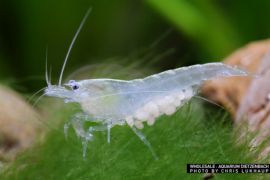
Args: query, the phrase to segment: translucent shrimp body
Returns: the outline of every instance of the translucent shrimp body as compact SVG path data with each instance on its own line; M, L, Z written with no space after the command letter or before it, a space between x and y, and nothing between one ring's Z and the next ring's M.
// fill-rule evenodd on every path
M92 79L76 82L78 89L74 90L73 101L80 103L84 112L90 115L96 119L100 119L104 123L109 124L112 126L126 122L130 126L134 126L140 129L143 128L143 122L147 122L148 125L154 125L155 119L164 114L169 115L173 114L176 110L193 97L197 92L202 83L207 80L221 77L242 76L246 76L248 73L221 63L210 63L203 65L197 65L170 70L141 79L137 79L129 81L116 80L112 79Z
M155 123L156 119L162 115L171 115L193 97L198 91L203 82L213 79L225 77L244 76L248 75L245 71L220 63L210 63L202 65L197 65L170 70L141 79L127 81L112 79L93 79L77 81L71 80L65 86L53 85L49 85L45 92L47 96L62 98L67 102L77 102L82 106L83 113L75 115L71 121L64 126L66 131L70 123L73 126L78 136L84 139L85 150L87 142L92 139L92 132L99 131L108 130L108 143L110 140L110 129L116 125L121 125L128 124L147 146L151 149L149 142L144 137L137 129L142 129L145 121L150 126ZM86 121L93 121L101 123L101 125L92 127L85 131L82 124Z

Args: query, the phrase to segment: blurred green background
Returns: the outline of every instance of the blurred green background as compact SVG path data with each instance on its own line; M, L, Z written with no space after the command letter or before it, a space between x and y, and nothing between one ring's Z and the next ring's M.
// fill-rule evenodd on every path
M270 24L267 19L270 15L270 0L255 1L249 0L133 0L75 0L30 0L26 1L0 0L0 82L8 84L22 93L30 94L45 86L45 53L48 46L48 62L52 69L52 77L54 84L57 81L64 58L71 41L84 15L89 7L93 9L73 48L64 76L66 77L79 68L86 65L103 64L110 63L109 67L113 74L118 68L117 64L122 65L125 77L137 77L132 75L137 70L141 72L144 67L149 68L148 74L186 65L216 61L220 61L238 48L252 41L269 38L270 32ZM161 161L153 161L148 150L128 128L119 127L112 131L112 144L107 144L105 138L106 134L98 135L96 141L89 145L88 161L82 160L80 142L76 137L74 133L70 135L71 141L65 141L62 129L63 122L71 118L72 113L69 108L66 112L53 107L53 102L45 109L53 110L52 115L48 117L49 122L61 122L61 125L55 125L56 131L49 132L46 140L35 147L23 156L2 176L6 179L34 179L30 177L41 179L79 179L76 177L93 177L97 179L119 179L119 177L129 177L133 179L155 177L161 179L172 179L173 176L194 179L201 178L201 174L193 176L187 176L185 172L186 163L194 162L223 163L255 162L255 158L247 157L248 153L246 146L236 148L232 136L233 126L226 116L225 112L209 112L203 105L195 103L198 107L193 110L194 106L188 106L172 117L161 117L157 124L144 130L147 136L160 157ZM247 176L227 176L219 175L218 179L246 179ZM101 73L94 68L94 72L102 74L108 74L108 65ZM126 76L127 71L131 76Z
M46 45L49 50L49 64L52 68L52 76L55 81L58 77L62 63L71 40L82 18L89 7L94 8L83 29L73 49L66 69L65 76L80 67L87 64L104 63L108 59L114 57L128 57L143 49L161 55L165 52L169 52L160 60L152 64L151 68L158 72L167 69L197 63L202 63L221 60L237 48L251 41L268 38L270 31L270 24L267 20L270 14L270 0L255 1L249 0L165 0L130 0L115 0L111 1L105 0L60 0L56 1L48 0L30 0L26 1L0 0L0 81L6 82L24 92L32 92L45 85L44 80ZM156 46L148 48L154 42L158 42Z

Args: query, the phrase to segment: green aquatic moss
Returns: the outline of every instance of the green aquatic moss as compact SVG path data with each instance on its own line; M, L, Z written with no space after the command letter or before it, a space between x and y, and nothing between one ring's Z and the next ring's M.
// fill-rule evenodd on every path
M69 108L53 113L48 122L53 122L58 121L57 126L51 125L45 139L30 150L24 153L11 165L3 171L0 177L2 179L195 179L202 178L204 174L186 174L186 163L254 163L255 159L248 152L246 145L235 145L232 127L228 115L222 110L218 110L210 111L197 101L190 104L186 105L175 114L171 116L166 116L160 117L154 126L143 129L143 132L151 143L158 156L159 160L155 160L147 148L132 131L128 126L122 126L114 127L111 132L111 143L107 144L107 136L106 132L98 132L94 134L95 139L88 144L88 149L86 159L82 158L82 147L81 142L75 135L73 130L69 131L68 140L64 138L63 127L64 121L69 119L73 113ZM256 178L260 175L230 174L217 174L215 179L241 179Z

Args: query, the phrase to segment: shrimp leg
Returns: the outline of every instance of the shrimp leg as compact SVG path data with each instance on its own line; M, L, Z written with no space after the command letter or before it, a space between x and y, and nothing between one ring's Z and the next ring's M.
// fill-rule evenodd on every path
M90 133L86 133L83 126L85 121L85 119L81 117L86 117L84 116L80 116L83 114L76 114L71 120L70 122L66 123L64 127L65 135L66 137L67 135L67 131L70 124L72 125L78 137L84 139L82 140L83 152L83 157L84 159L86 155L86 151L88 142L89 141L92 139L93 135Z
M79 112L81 113L76 113L76 114L72 116L71 120L68 120L64 125L64 133L67 140L68 130L71 125L73 126L75 130L77 135L81 137L79 131L77 134L77 129L78 127L80 132L85 131L81 128L83 127L83 122L87 121L94 122L98 122L101 120L92 117L88 115L85 113ZM83 121L81 122L78 121ZM80 124L82 125L79 125Z
M158 160L158 158L150 143L146 138L143 133L138 130L138 129L133 126L132 128L131 126L131 128L135 134L139 137L142 142L143 140L143 142L149 149L153 156L155 160Z
M112 128L112 124L110 123L106 124L105 124L97 126L93 126L89 127L88 132L91 133L95 131L103 131L107 130L108 134L107 132L107 142L110 143L110 129Z
M104 131L108 130L108 144L110 141L110 130L111 126L103 124L104 125L94 126L89 127L87 132L85 133L86 137L92 137L93 135L92 133L96 131ZM87 144L90 139L85 138L85 141L83 143L83 157L85 157L87 148Z
M84 113L77 113L64 125L64 133L67 140L68 128L72 125L78 137L83 139L82 145L83 147L83 157L87 156L86 155L87 146L88 142L92 139L93 135L92 133L96 131L103 131L107 130L108 132L108 143L110 143L110 130L112 126L111 124L105 125L105 124L97 126L90 126L86 132L83 125L86 121L96 122L100 122L100 120L96 118L96 119Z
M78 113L74 115L70 122L69 122L64 126L65 134L67 134L67 132L69 124L71 124L73 127L78 137L84 139L82 140L83 152L83 158L87 157L86 156L87 145L90 140L92 139L93 135L92 136L92 131L97 130L102 131L105 129L94 127L90 127L87 132L84 130L84 126L83 126L85 121L96 121L95 119L91 119L90 116L87 115L82 113Z

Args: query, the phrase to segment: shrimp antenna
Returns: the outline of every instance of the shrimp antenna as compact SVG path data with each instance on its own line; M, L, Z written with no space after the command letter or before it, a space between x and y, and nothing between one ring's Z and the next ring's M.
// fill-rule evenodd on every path
M48 47L46 47L46 64L45 69L46 67L45 71L45 75L47 86L49 87L51 84L49 80L48 73Z
M85 23L85 22L89 15L92 10L92 8L89 8L86 13L75 34L70 45L65 58L61 71L59 81L59 86L60 86L62 82L62 78L65 67L70 54L72 48L82 28Z
M52 67L50 66L49 78L49 82L51 86L52 73Z

